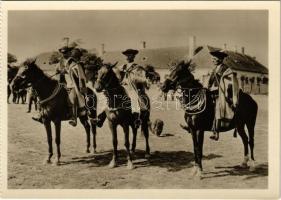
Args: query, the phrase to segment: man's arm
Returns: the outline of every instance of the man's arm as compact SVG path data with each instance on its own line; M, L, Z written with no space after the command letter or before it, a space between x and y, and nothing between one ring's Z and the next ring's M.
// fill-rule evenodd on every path
M208 89L210 89L214 83L215 79L215 71L213 70L210 76L208 83Z
M140 82L143 83L146 89L149 89L151 84L150 83L147 77L146 76L146 72L144 68L142 67L138 67L136 70L136 75L135 79Z

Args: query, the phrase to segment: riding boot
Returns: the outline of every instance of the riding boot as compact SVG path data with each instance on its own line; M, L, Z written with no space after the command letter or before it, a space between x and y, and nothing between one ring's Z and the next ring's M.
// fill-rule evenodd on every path
M137 130L139 128L142 122L141 118L140 113L134 112L133 115L134 122L134 126Z
M214 119L213 126L212 131L213 129L213 134L214 135L210 136L210 139L217 141L219 140L219 133L217 125L217 121L218 120Z
M106 112L104 111L100 113L97 118L92 118L90 119L91 123L95 124L96 125L100 128L102 127L104 122L105 122L106 118Z
M72 110L72 113L71 118L69 122L69 124L75 127L77 124L77 108L76 103L74 103L71 110Z
M32 117L32 119L38 122L43 123L43 118L41 114L39 113L38 112L37 116Z

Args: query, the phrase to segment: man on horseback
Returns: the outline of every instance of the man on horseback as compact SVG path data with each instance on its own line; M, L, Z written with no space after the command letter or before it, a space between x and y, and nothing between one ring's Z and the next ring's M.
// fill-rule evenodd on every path
M83 95L85 95L87 91L86 84L86 77L84 73L84 71L80 63L73 57L72 52L75 49L76 45L74 44L70 44L59 49L59 51L62 55L62 58L58 65L57 69L57 73L60 75L59 80L61 83L66 85L66 87L71 89L71 90L69 94L69 98L71 106L71 118L69 122L70 125L75 126L77 125L77 112L84 112L85 104L85 99ZM33 117L34 120L42 122L41 116L38 118Z
M237 79L236 76L231 77L229 76L234 74L230 68L226 66L223 62L226 57L228 56L225 52L217 50L218 51L213 51L209 53L212 55L212 60L215 66L213 70L209 79L208 85L208 89L210 89L211 93L212 93L215 100L215 116L213 124L213 134L210 138L217 141L219 138L220 123L219 120L221 116L220 111L221 107L220 109L219 94L223 94L224 99L232 109L234 109L236 105L233 101L234 96L232 90L237 87L236 82ZM227 91L229 95L225 96L225 91L223 91L222 86L223 82L222 79L227 79L232 81L230 85L228 85Z
M149 116L150 104L149 99L145 91L147 89L151 86L146 77L146 69L139 65L134 62L135 57L138 53L138 50L130 49L125 50L121 53L126 56L127 60L126 64L115 70L115 72L120 81L125 87L129 95L132 102L132 112L138 115L137 119L134 124L138 127L140 125L141 121L145 120L149 123ZM95 119L97 126L101 127L106 118L104 110L98 117L99 118Z

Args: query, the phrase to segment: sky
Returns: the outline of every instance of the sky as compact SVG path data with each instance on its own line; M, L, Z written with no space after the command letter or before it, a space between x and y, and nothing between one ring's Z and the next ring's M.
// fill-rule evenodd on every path
M106 51L123 50L129 48L141 48L141 41L146 41L147 48L156 48L176 46L188 46L189 36L196 36L196 45L209 45L217 47L222 47L227 43L227 49L234 50L236 46L239 52L243 45L245 48L245 53L251 56L255 56L258 61L266 66L268 61L268 12L263 10L257 11L246 11L216 10L218 11L197 10L141 11L104 11L91 10L87 11L9 11L8 16L8 51L16 56L20 62L29 57L35 56L43 52L48 52L56 50L63 44L63 37L70 37L71 40L82 39L81 47L89 49L99 49L104 42Z

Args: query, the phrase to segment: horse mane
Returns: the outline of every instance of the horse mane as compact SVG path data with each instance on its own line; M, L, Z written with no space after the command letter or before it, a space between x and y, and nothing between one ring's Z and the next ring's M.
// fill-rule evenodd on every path
M57 81L53 79L44 73L44 72L36 63L36 58L30 58L25 61L24 62L22 65L25 66L32 67L36 76L41 78L42 79L48 80L53 82L55 81Z

